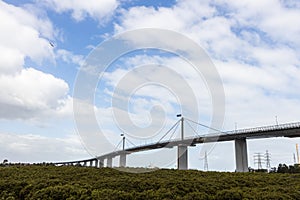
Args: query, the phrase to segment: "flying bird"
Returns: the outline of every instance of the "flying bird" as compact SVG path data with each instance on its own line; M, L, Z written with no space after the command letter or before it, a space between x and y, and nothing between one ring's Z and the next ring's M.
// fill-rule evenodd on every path
M51 42L48 43L53 47L54 47L54 44Z

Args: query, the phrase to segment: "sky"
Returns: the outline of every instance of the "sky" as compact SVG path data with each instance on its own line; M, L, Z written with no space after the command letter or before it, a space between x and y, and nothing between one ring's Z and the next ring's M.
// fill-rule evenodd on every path
M226 130L287 123L300 121L300 2L291 0L240 1L208 0L149 1L135 0L85 0L31 0L23 1L8 0L0 2L0 159L7 159L11 162L52 162L84 159L112 150L120 148L121 133L125 133L127 146L146 144L159 140L170 127L177 122L176 114L181 113L186 117L203 124L210 125L214 118L214 110L220 108L213 103L222 101L222 95L213 96L219 91L208 71L215 70L214 75L218 80L224 94L224 103L221 110L217 114L222 123L219 129ZM254 153L265 153L267 149L271 156L271 166L276 166L280 163L294 164L293 154L296 153L295 144L300 142L299 138L270 138L264 139L247 140L249 166L254 167ZM234 142L214 143L208 147L208 164L210 170L225 171L235 171ZM154 166L172 168L176 167L176 148L135 154L128 156L128 166ZM204 66L200 74L194 69L191 57L179 55L177 47L186 48L189 41L193 42L203 51L200 57L211 64ZM203 170L204 165L203 152L205 144L189 148L189 168ZM79 87L84 90L96 78L95 87L89 90L92 94L90 101L86 102L77 92ZM118 55L105 69L93 68L94 60L101 63L107 58L103 55ZM123 45L108 42L120 38L130 42L132 51L120 55ZM202 127L195 126L191 129L187 124L185 132L189 136L205 134L209 131ZM98 132L103 132L111 148L106 148L101 138L97 136ZM169 34L155 37L160 29ZM176 130L172 138L180 137L180 131ZM136 34L140 29L149 31L144 34ZM152 48L138 49L145 44ZM115 45L105 49L105 44ZM85 79L80 79L82 74L86 75ZM98 144L101 148L93 150ZM79 127L88 127L85 131ZM96 129L89 131L96 124Z

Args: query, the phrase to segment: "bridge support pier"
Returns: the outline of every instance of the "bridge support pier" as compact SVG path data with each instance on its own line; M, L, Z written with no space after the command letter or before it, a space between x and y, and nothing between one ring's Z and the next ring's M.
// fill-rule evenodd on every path
M104 166L104 160L103 159L99 159L99 168L103 168Z
M235 150L236 168L236 172L248 172L248 166L247 149L247 145L246 138L241 138L243 139L236 139L235 142Z
M126 154L124 153L122 154L120 154L120 158L119 165L121 167L126 167Z
M177 159L177 169L181 170L185 170L188 169L188 147L185 145L180 145L178 146Z
M108 157L107 160L107 167L112 168L112 157Z

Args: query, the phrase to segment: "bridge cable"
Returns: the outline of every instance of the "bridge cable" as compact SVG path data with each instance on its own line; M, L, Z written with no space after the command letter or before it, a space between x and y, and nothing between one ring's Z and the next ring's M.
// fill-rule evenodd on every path
M113 152L117 151L117 150L121 144L123 139L118 143L118 144L113 151Z
M185 119L191 122L199 125L206 128L217 131L218 132L225 134L229 134L228 133L217 129L212 127L210 127L206 125L202 124L198 122L196 122L190 119L186 118Z
M134 146L132 147L137 147L137 145L132 142L127 138L124 139L126 140L132 145Z
M170 141L174 135L174 134L177 130L179 126L179 124L178 122L176 126L173 131L173 132L170 137L169 140Z
M162 139L168 135L173 128L177 126L177 125L181 120L181 119L177 121L168 131L164 134L162 138L160 138L160 140L156 143L158 144Z
M198 133L196 131L191 125L188 121L186 121L189 126L193 131L196 135L196 136L200 137L200 135L198 135Z

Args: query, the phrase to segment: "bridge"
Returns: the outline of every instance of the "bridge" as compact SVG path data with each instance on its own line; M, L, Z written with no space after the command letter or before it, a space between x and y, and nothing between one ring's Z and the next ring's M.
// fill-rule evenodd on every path
M112 152L89 159L54 163L56 165L78 165L100 167L104 167L104 161L106 161L106 167L112 167L112 162L114 158L119 156L119 167L126 167L126 159L127 155L139 152L164 148L172 148L177 147L177 168L181 170L188 169L188 147L192 147L198 144L205 143L229 141L235 141L235 152L236 172L248 172L247 140L252 139L279 137L290 137L288 138L300 137L300 122L257 127L253 128L241 129L230 131L221 131L204 125L183 117L167 131L165 135L157 142L138 146L133 146L125 149L125 137L122 138L123 146L122 150L116 150ZM199 135L195 132L197 136L188 137L184 137L184 128L185 122L188 122L197 124L213 130L215 132L203 135ZM170 139L168 140L164 139L169 133L174 134L174 133L180 123L181 125L181 139Z

